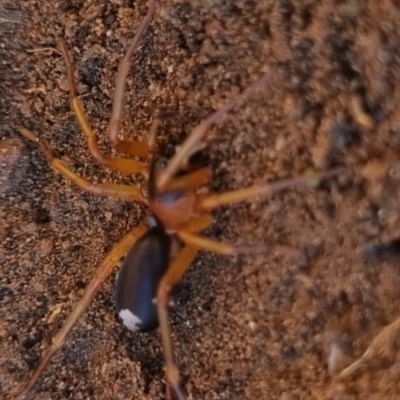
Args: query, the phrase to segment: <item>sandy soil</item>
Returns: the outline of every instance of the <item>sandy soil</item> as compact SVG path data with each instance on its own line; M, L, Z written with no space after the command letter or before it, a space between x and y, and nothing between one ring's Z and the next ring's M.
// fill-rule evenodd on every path
M189 399L400 399L398 323L390 326L399 316L400 279L398 270L400 170L397 154L400 144L399 77L400 57L400 9L397 1L238 0L232 1L162 1L131 67L122 135L143 139L154 115L165 110L174 114L160 129L160 142L179 143L190 129L269 69L277 74L275 80L233 114L216 130L220 141L205 152L205 160L215 173L211 188L221 191L345 164L354 174L325 182L312 190L290 190L261 201L218 210L208 237L240 243L273 243L301 249L304 257L292 258L276 254L226 258L203 253L195 262L177 290L172 318L177 355ZM24 125L48 141L55 153L79 173L95 182L143 183L133 178L120 176L95 165L70 110L64 63L56 50L58 38L65 37L77 71L79 92L103 150L110 151L106 134L118 62L145 12L145 0L0 1L0 268L0 398L12 399L27 381L36 363L79 298L95 267L121 235L141 222L148 212L141 205L99 198L82 192L53 172L35 146L20 137L16 127ZM164 399L165 391L159 333L133 335L117 321L113 300L114 275L104 286L36 387L32 399ZM342 370L360 357L381 331L389 325L387 335L371 349L369 357L356 372L340 378Z

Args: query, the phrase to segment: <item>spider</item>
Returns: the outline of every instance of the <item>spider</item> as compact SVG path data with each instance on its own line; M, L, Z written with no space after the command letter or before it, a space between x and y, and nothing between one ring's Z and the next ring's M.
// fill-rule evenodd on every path
M211 177L211 169L203 168L188 172L184 169L193 154L204 148L210 138L207 134L209 128L223 119L227 113L238 106L249 96L273 77L273 73L267 73L224 107L196 126L170 161L160 153L156 143L156 131L161 119L155 118L151 126L147 141L121 140L118 135L122 114L126 81L132 57L153 16L158 0L150 0L147 13L120 64L116 81L111 120L109 126L109 137L111 145L117 152L142 158L151 156L150 165L132 159L106 156L100 152L95 137L78 96L73 69L65 42L61 40L61 50L65 61L70 92L71 106L79 125L87 140L90 153L100 165L127 174L141 174L147 178L147 187L145 191L133 186L110 184L94 184L78 175L59 159L55 158L46 142L27 129L21 127L20 132L25 138L35 142L53 169L80 188L92 194L130 201L139 201L145 203L151 211L152 218L150 226L140 225L129 232L116 244L97 268L93 277L86 287L82 297L52 341L24 390L17 396L18 400L24 399L38 381L53 355L63 346L70 332L104 282L111 274L121 258L125 256L116 283L116 308L119 316L127 328L136 331L146 332L159 326L163 347L167 386L167 398L172 398L172 393L180 400L184 400L186 396L180 384L179 369L175 361L169 321L168 304L170 290L183 276L200 249L224 255L270 251L270 247L264 244L256 246L237 246L222 242L217 242L197 235L212 224L211 211L220 206L264 196L276 191L291 187L315 185L316 181L341 174L345 169L340 167L322 172L274 182L224 193L211 193L200 195L198 189L208 183ZM176 253L171 250L175 241L182 245Z

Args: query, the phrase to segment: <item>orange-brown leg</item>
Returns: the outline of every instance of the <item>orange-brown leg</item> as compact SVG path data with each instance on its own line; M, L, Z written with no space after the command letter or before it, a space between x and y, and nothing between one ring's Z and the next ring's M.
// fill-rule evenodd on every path
M40 139L30 131L21 127L20 132L23 136L36 143L53 169L72 182L77 186L83 190L97 195L133 201L136 200L146 202L143 197L139 188L134 186L110 184L95 184L81 177L68 168L62 161L54 157L46 142Z
M193 218L180 227L180 230L185 231L191 233L195 233L200 232L206 229L212 224L213 220L211 216L212 215L206 214L205 215L201 215Z
M61 39L61 50L65 61L70 91L71 102L71 106L79 125L86 138L90 152L92 155L100 165L107 167L126 174L135 174L140 172L147 166L140 162L126 158L105 156L100 150L97 143L95 135L87 118L77 92L73 69L69 54L65 42ZM148 153L146 144L138 142L134 142L130 154L145 157Z
M213 114L194 128L191 133L181 146L179 150L169 162L167 166L160 174L157 181L157 186L159 190L165 189L168 185L170 181L182 165L192 153L194 149L202 147L202 142L205 137L207 132L213 125L218 123L232 110L239 105L250 95L274 76L272 73L267 73L255 82L242 93L229 102L225 107Z
M169 182L167 187L165 191L171 191L188 190L195 189L199 187L203 186L208 183L210 179L212 174L210 168L201 168L197 170L175 178Z
M294 178L280 180L262 185L258 185L247 188L219 194L209 194L200 199L198 203L198 208L203 211L209 211L219 206L231 204L238 202L243 201L262 196L266 196L278 191L285 189L303 186L308 187L314 187L319 181L323 179L341 175L349 171L349 169L345 167L338 167L323 172L308 174Z
M192 246L186 246L181 250L176 258L172 262L166 273L160 282L157 294L157 303L159 322L164 354L164 359L166 371L167 384L172 390L176 397L180 400L185 400L186 397L180 385L180 377L179 370L175 361L173 345L171 337L171 330L169 321L168 302L168 296L171 289L175 284L181 280L183 274L187 270L197 254L197 248Z
M82 297L62 327L53 339L50 347L45 353L29 382L25 389L18 395L16 400L23 400L29 393L40 377L52 357L64 344L68 335L78 320L87 308L103 283L110 275L122 256L126 253L146 230L145 226L139 226L124 236L120 242L116 244L96 270L93 277L85 289Z
M215 253L225 255L247 254L252 253L268 253L272 251L294 256L299 255L299 251L289 246L281 246L275 245L271 246L266 244L251 246L244 246L234 245L224 242L219 242L205 238L199 236L184 230L179 230L176 235L187 245L195 246L200 249L206 250Z
M147 13L140 24L137 32L119 66L113 102L112 114L109 129L109 136L111 144L117 151L127 154L137 154L138 144L139 142L128 140L120 140L118 136L119 129L121 122L123 110L125 93L126 80L129 70L131 59L138 47L140 41L151 21L158 0L149 0L148 9ZM149 149L147 143L139 143L142 147L143 153L148 153Z

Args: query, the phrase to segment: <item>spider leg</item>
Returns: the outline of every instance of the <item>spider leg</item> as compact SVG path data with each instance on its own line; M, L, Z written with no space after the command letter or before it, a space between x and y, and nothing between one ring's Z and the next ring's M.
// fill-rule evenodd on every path
M82 297L62 327L53 339L51 345L44 355L34 373L25 389L17 396L16 400L22 400L25 398L41 376L43 372L53 355L64 345L67 336L83 313L88 307L101 285L110 275L120 259L133 245L146 230L145 226L140 226L126 234L112 249L96 270L93 277L86 287Z
M138 142L130 140L119 140L118 133L120 127L123 110L125 93L126 81L132 57L138 47L140 41L151 21L158 0L149 0L148 9L147 13L140 24L138 30L129 47L124 57L120 63L116 80L116 85L113 102L112 113L109 128L109 137L112 147L116 150L122 153L137 155L137 146ZM149 146L145 143L140 143L141 148L143 151L143 155L147 155L149 151Z
M55 158L46 142L38 137L30 131L24 128L20 128L20 132L23 136L37 144L39 148L46 158L52 168L57 172L72 182L81 189L87 192L102 196L134 201L132 200L145 201L141 193L139 188L133 186L110 184L95 184L81 177L75 173L64 163L59 159Z
M126 174L135 174L140 172L147 166L139 161L118 157L110 157L102 154L98 146L95 135L87 118L77 92L73 69L66 43L61 39L60 46L65 61L70 92L71 102L71 107L78 123L87 140L90 153L100 165L107 167ZM133 150L130 154L143 157L147 155L148 151L146 143L134 142Z
M189 245L181 249L176 257L171 263L167 271L160 281L157 294L157 305L160 329L164 353L167 381L167 399L171 399L171 388L179 400L185 400L186 398L180 387L180 381L179 370L175 362L174 357L173 345L171 337L171 330L169 322L168 301L169 291L175 284L181 280L183 274L187 270L194 259L198 251L198 247ZM198 232L202 231L212 224L212 219L210 215L201 215L190 220L184 225L184 229L190 232Z
M187 270L197 254L198 248L191 246L187 246L180 250L179 254L172 262L170 266L160 282L157 294L157 305L160 330L163 347L166 372L167 384L179 400L185 400L186 398L180 386L180 377L179 370L175 361L173 345L171 335L171 329L169 321L168 302L168 297L170 290L182 277L183 273Z
M166 191L171 191L188 190L195 189L199 187L203 186L208 183L210 179L212 174L210 168L201 168L197 170L175 178L169 182L166 188Z
M234 245L224 242L219 242L205 238L204 238L182 229L177 232L177 236L186 244L192 246L215 253L225 255L247 254L254 253L267 253L272 251L295 256L299 254L298 251L289 246L281 246L275 245L271 246L266 244L251 246L244 246Z
M180 227L180 230L191 233L194 233L203 231L211 225L213 221L211 215L207 214L203 215L201 215L193 218Z
M200 210L209 211L217 207L242 201L258 197L265 196L284 189L298 187L300 186L311 187L315 186L320 180L340 175L349 171L349 169L345 167L338 167L332 169L313 174L309 174L289 179L282 179L274 182L266 183L262 185L256 185L248 188L236 190L219 194L218 193L205 195L202 199L199 200L198 207Z
M328 178L342 174L348 171L348 168L343 167L340 167L310 175L305 175L295 178L279 180L275 182L219 194L209 194L200 199L197 206L200 211L209 211L219 206L242 201L261 196L265 196L283 189L291 188L301 186L312 187L322 179ZM195 235L196 230L190 230L190 224L193 221L189 221L188 226L184 226L177 232L177 236L188 245L195 246L204 250L220 254L229 255L249 253L278 251L284 254L295 255L299 255L298 251L289 246L269 246L264 244L255 246L238 246L222 242L218 242Z
M231 111L238 106L242 104L245 99L274 76L272 73L267 73L260 78L238 96L233 99L223 108L213 114L194 128L191 133L181 146L179 150L168 163L167 167L162 171L160 173L157 183L158 189L162 190L167 187L169 182L182 165L187 159L188 155L192 155L193 149L202 148L202 142L208 131L214 124L218 123Z
M173 345L171 337L171 329L169 321L168 302L168 296L171 289L176 283L180 281L184 273L193 261L199 249L208 250L217 253L229 255L243 253L263 252L273 250L280 250L286 253L298 254L298 252L289 247L281 246L270 247L265 245L259 246L233 246L226 243L216 242L196 236L196 233L202 231L208 227L212 222L211 216L206 214L194 218L186 223L176 234L186 245L172 262L166 273L161 279L157 293L157 305L159 322L164 354L167 382L167 395L169 395L170 388L179 400L185 400L186 398L180 386L180 373L175 361Z

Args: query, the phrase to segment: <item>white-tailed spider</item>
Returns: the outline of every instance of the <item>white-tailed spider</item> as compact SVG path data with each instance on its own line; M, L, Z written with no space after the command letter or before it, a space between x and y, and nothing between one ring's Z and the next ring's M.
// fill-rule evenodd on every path
M196 126L170 161L158 152L155 138L159 119L154 119L146 142L119 139L118 133L121 121L126 81L131 59L152 18L158 0L150 0L147 13L120 64L116 81L109 135L111 146L120 153L142 158L150 157L150 164L127 158L105 156L100 152L96 139L78 96L72 67L66 44L61 40L61 49L65 60L70 90L72 110L81 129L86 137L90 153L100 165L125 174L143 174L147 180L146 191L134 186L111 184L94 184L78 175L59 159L54 157L48 145L40 138L25 128L19 129L22 135L37 144L53 169L83 190L97 195L130 201L141 201L149 207L154 223L150 226L140 225L124 235L100 264L91 280L86 287L83 296L52 341L26 387L16 398L22 400L27 396L40 377L52 357L64 344L68 335L103 283L113 272L120 259L125 256L117 279L116 292L116 308L121 319L130 330L145 332L160 326L167 382L167 396L185 400L186 396L181 386L179 370L175 361L168 314L168 296L171 289L182 277L200 249L226 255L269 251L271 247L263 244L256 246L239 246L211 240L198 235L213 223L210 212L220 206L264 196L282 189L298 186L311 187L318 180L341 174L345 168L337 168L314 174L222 193L199 194L199 188L207 184L212 176L209 168L203 168L187 173L183 168L190 156L206 146L208 129L219 121L271 78L272 74L264 75L224 107ZM182 246L177 254L172 254L172 241L178 241Z

